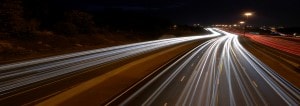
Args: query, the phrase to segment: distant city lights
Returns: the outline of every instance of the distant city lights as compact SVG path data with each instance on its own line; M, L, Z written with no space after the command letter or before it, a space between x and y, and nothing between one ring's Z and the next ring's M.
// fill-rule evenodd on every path
M233 24L216 24L211 26L218 27L239 27L241 25Z

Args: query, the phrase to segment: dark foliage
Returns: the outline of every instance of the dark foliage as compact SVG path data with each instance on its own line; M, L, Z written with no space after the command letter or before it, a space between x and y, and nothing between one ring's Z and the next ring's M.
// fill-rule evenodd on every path
M269 30L265 30L261 29L258 27L253 27L251 28L247 27L246 30L246 32L258 33L262 35L267 35L274 34Z
M93 12L92 13L94 16L95 24L101 29L105 31L114 32L121 32L130 33L135 36L140 37L152 39L158 38L161 34L166 32L170 29L167 28L172 24L169 21L161 18L154 17L148 14L144 13L132 12L124 11L120 9L109 9L109 10Z
M95 31L95 22L94 24L93 16L85 12L76 10L71 10L73 11L67 12L65 14L65 18L66 18L65 22L71 23L75 25L78 29L79 33L86 34L90 33L94 33Z
M77 7L73 7L63 6L56 3L56 4L50 0L5 0L1 2L0 16L1 32L7 32L12 35L16 35L19 37L24 37L26 38L35 34L36 31L53 31L58 34L63 35L69 36L78 35L86 35L93 34L110 32L115 33L123 33L129 38L156 39L162 34L170 31L171 22L164 19L151 16L151 14L143 13L139 12L125 11L121 9L110 9L103 11L86 11ZM187 27L184 26L177 30L182 32L183 30L196 32L200 30L199 28Z
M24 19L23 18L23 12L22 1L20 0L4 0L0 2L0 20L1 32L5 32L9 33L14 36L21 37L22 37L23 34L27 34L28 32L26 25L26 23Z
M59 22L53 26L55 27L53 28L56 33L65 35L69 36L71 35L75 35L79 33L78 30L77 26L72 23L68 22Z
M287 28L281 28L277 29L277 31L283 33L293 35L295 32L298 36L300 33L300 27L291 27Z

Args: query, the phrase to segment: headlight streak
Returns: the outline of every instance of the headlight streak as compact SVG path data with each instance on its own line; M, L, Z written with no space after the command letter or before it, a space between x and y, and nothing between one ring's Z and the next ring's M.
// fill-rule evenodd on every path
M264 69L262 70L258 70L259 75L267 81L276 92L276 93L284 99L288 105L296 105L297 103L293 101L297 101L295 98L298 98L298 102L299 105L300 91L285 80L276 73L270 68L264 64L255 57L252 55L244 48L242 46L236 39L236 46L238 46L240 47L240 51L243 51L245 56L245 57L249 57L248 60L251 61L251 60L254 61L251 65L255 66L253 67ZM286 91L282 90L284 89L288 89ZM291 97L295 97L293 98Z
M186 37L158 40L139 43L132 44L113 47L93 50L75 53L56 56L39 59L22 62L15 63L3 65L0 66L0 96L11 92L11 90L31 84L50 79L56 77L82 71L87 68L91 67L100 66L124 59L139 55L146 53L163 48L168 47L179 44L193 41L206 38L210 38L220 36L220 33L216 32L209 28L212 32L212 34L198 36Z
M167 70L173 66L177 65L176 64L172 64L172 65L163 71L154 78L148 82L148 83L143 86L131 96L119 105L125 105L129 102L130 102L131 99L134 99L135 96L137 96L142 93L142 91L152 84L155 81L164 74L165 74ZM194 49L187 53L175 62L176 63L183 59L188 58L188 60L193 58L193 57L197 55L193 52L195 51L200 52L200 50L204 49L204 47L207 47L202 45L209 45L209 43L211 43L216 39L213 39L209 41L204 43L201 45L200 45ZM149 101L151 98L146 99ZM183 67L183 65L178 66L181 67ZM159 87L162 88L163 88L163 84L162 86ZM159 92L159 90L154 91L157 92ZM152 94L152 95L156 95L154 94L156 93ZM187 56L192 55L189 57ZM145 102L144 104L146 104ZM107 105L109 105L108 103Z
M184 37L167 39L157 40L144 42L131 44L118 46L105 48L86 51L74 53L61 55L57 56L48 57L40 59L36 59L28 61L14 63L2 65L0 65L0 72L3 71L13 69L22 68L26 66L30 66L32 65L44 63L51 62L59 60L71 58L88 55L105 52L112 51L125 48L133 47L143 45L151 44L155 43L168 41L187 40L193 40L205 38L214 37L221 35L217 32L212 30L212 28L208 28L208 30L212 32L212 34L198 36L188 37Z
M200 47L198 47L184 56L191 56L186 58L182 58L175 62L167 68L158 76L145 86L129 98L125 100L127 102L122 102L122 105L162 105L164 104L180 106L184 105L299 105L300 103L299 90L286 81L266 65L249 53L246 49L242 47L238 40L238 36L218 29L213 29L214 31L223 33L225 35L208 41ZM183 75L186 81L181 81ZM180 79L180 84L176 81Z

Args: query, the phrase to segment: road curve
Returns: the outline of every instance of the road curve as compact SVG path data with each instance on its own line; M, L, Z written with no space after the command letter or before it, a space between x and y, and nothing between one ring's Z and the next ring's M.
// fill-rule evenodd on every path
M153 77L150 81L144 82L143 86L133 90L134 93L129 94L123 93L110 101L105 105L127 105L131 106L140 105L152 105L156 106L161 105L167 106L168 105L175 105L179 106L192 105L200 106L205 105L276 105L280 106L291 105L300 105L300 90L289 83L267 66L242 47L238 40L238 36L218 29L213 29L217 32L222 33L223 36L212 39L200 45L183 56L164 69L162 69L160 73Z
M13 97L10 95L18 95L18 93L26 90L44 85L51 83L53 79L58 80L63 78L74 73L80 73L84 71L88 68L95 67L100 67L108 64L112 64L119 61L124 60L154 51L163 49L164 48L171 47L176 45L198 40L203 39L211 38L221 35L211 29L208 29L213 33L211 34L201 36L185 37L158 40L139 43L132 44L113 47L101 49L87 51L75 53L56 56L39 59L22 62L0 65L0 103L6 99Z

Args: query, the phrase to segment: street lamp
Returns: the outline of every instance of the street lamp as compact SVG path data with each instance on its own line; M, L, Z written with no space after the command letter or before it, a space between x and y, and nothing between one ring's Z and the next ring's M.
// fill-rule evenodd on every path
M243 36L245 36L245 27L243 27L243 23L244 24L246 23L243 21L238 22L240 23L243 28Z
M246 19L244 21L248 21L248 17L253 15L253 13L251 12L246 12L245 11L244 16L246 16ZM245 37L246 29L246 23L244 26L244 35ZM245 22L243 23L244 25ZM242 24L242 23L241 23L241 24Z
M247 12L243 14L248 18L248 17L253 15L254 14L250 12Z

